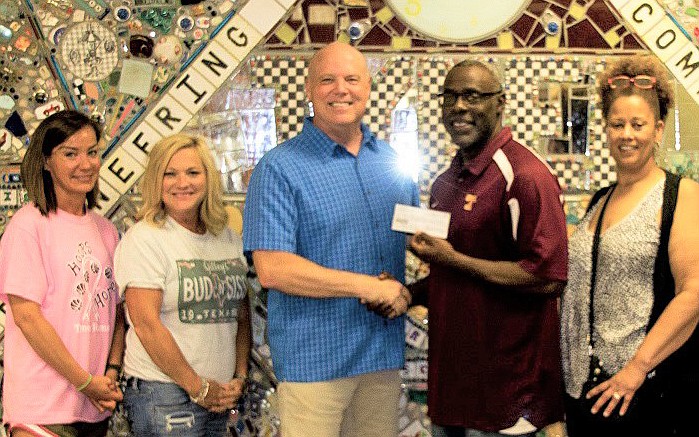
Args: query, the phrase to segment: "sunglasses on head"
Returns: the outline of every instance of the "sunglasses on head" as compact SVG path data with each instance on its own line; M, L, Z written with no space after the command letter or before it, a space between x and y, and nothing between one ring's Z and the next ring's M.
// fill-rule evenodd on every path
M652 76L646 75L637 75L633 77L628 76L624 75L618 75L620 76L615 76L608 79L608 83L611 89L624 88L632 86L642 89L650 89L654 87L656 83L656 78Z

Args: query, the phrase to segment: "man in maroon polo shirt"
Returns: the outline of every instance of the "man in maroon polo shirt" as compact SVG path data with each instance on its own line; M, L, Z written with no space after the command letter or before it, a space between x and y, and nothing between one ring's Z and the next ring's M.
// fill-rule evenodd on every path
M563 419L557 299L567 280L567 237L559 184L547 165L530 150L513 139L510 129L501 125L506 96L496 76L484 63L465 61L451 68L444 82L442 116L444 126L459 150L451 165L432 185L430 208L452 213L447 240L439 239L417 232L411 242L412 250L422 259L430 263L428 306L430 331L428 404L434 437L494 436L507 435L534 436L536 430Z

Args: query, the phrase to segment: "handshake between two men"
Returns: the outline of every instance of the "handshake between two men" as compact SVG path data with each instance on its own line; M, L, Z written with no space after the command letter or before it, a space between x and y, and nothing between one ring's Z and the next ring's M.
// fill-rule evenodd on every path
M380 286L376 291L374 298L370 300L361 298L360 303L366 305L367 309L383 317L392 319L406 313L412 302L412 294L404 285L395 279L390 273L382 272L379 276L380 282Z

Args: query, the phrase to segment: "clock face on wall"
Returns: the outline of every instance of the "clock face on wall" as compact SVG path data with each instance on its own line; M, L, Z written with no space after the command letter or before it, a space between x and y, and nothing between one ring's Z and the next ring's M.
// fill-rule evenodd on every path
M449 42L468 42L480 40L493 35L516 20L532 0L385 0L397 16L412 29L424 35Z

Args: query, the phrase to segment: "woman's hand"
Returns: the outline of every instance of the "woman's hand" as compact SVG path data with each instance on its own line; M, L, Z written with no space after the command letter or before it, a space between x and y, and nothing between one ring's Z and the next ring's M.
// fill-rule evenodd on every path
M207 395L198 404L212 412L217 413L221 413L233 409L236 405L237 401L242 394L243 386L243 381L239 379L233 379L227 383L223 384L213 380L209 380L209 389Z
M592 414L596 414L603 409L603 417L609 417L620 402L621 406L619 413L621 417L626 413L636 392L644 382L647 374L643 371L632 361L609 379L601 383L593 388L585 394L586 398L590 399L598 395L599 397L591 409Z
M113 411L116 407L116 403L123 399L123 395L117 383L112 378L105 376L95 375L87 386L82 391L90 400L93 405L101 412L108 410Z

